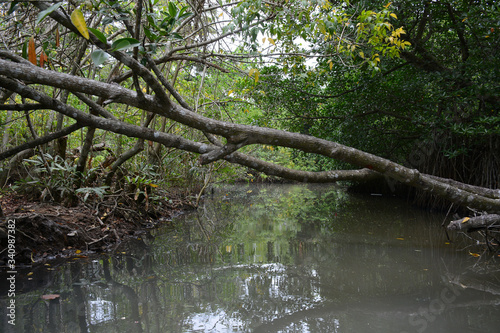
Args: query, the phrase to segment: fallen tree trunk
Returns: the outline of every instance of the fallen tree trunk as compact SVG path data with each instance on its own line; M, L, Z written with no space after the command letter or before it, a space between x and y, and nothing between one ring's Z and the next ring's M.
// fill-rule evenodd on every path
M488 215L483 215L475 217L470 218L466 217L462 219L458 220L451 221L448 226L447 225L448 230L458 230L462 231L471 232L479 230L492 228L496 228L500 229L500 215L494 214L486 214Z

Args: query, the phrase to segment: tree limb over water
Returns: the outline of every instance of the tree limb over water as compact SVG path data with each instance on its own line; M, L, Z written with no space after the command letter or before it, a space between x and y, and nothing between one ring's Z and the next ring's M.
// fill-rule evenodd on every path
M133 74L124 76L120 84L102 82L101 78L90 78L72 74L65 74L65 66L52 70L44 69L25 60L14 51L0 51L0 85L4 90L18 94L23 99L30 99L47 109L74 120L76 124L48 136L40 137L37 142L47 142L84 126L97 128L109 132L159 143L166 147L200 154L200 164L224 160L260 171L266 174L306 182L366 181L371 179L383 177L391 184L398 182L439 196L453 203L492 213L500 213L500 191L472 186L424 174L415 169L343 144L304 134L260 126L253 126L222 120L215 116L194 112L196 103L182 98L187 94L168 81L168 73L164 73L156 66L173 62L193 62L223 73L233 66L233 59L229 56L226 63L207 62L206 58L216 52L207 48L216 49L224 40L246 34L252 34L253 29L273 20L282 10L286 12L293 9L293 5L281 2L267 9L266 15L255 15L251 21L241 21L249 17L235 15L234 19L240 26L228 31L222 28L217 36L208 33L214 28L205 15L216 14L217 6L194 14L182 22L182 27L191 39L185 41L173 34L173 29L163 43L164 53L159 59L151 61L152 53L145 51L161 37L150 33L142 36L140 43L142 52L146 52L142 59L137 56L139 47L134 44L134 56L114 45L98 34L90 33L88 42L96 53L111 59L114 64L120 64ZM244 154L240 150L246 146L264 145L285 147L348 163L358 169L315 172L291 169ZM132 124L113 114L112 107L116 105L135 108L189 128L192 135L171 134L166 131ZM50 12L51 22L55 22L73 36L82 39L80 32L60 8ZM71 103L54 97L56 91L70 92L79 97L94 113L86 113ZM354 32L347 32L345 25L337 43L359 43ZM51 4L39 1L26 6L34 6L39 10L47 10ZM21 110L26 103L11 101L8 108L12 110ZM153 24L151 20L134 30L138 33L145 28L151 31ZM409 53L403 53L409 63L420 63L422 59L413 59ZM31 147L33 142L12 148L10 152ZM100 22L89 15L89 23L98 28ZM258 82L258 70L246 68ZM198 138L211 136L216 139L208 142ZM130 24L135 20L126 20L125 27L131 29ZM0 158L4 159L12 155L6 151ZM130 13L123 8L117 10L122 14ZM272 44L277 44L270 36L267 40ZM390 12L383 12L385 16L390 17ZM122 42L132 43L130 38ZM127 78L134 77L133 84ZM101 103L95 102L92 98L97 98ZM154 8L149 8L152 17ZM300 53L284 52L289 55ZM98 66L94 66L92 71L96 71ZM170 99L171 94L177 101ZM384 112L391 114L391 109Z

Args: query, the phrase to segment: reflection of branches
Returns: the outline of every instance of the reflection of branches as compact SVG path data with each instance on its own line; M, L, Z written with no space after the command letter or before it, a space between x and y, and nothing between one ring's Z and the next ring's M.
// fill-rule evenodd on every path
M139 302L138 297L134 289L130 288L132 287L117 282L112 279L109 267L109 260L103 260L103 269L106 280L109 283L114 287L121 290L126 295L130 305L131 314L131 318L132 322L135 322L134 328L135 328L134 332L142 332L142 328L140 315L139 308Z
M322 319L323 325L330 325L329 329L333 332L338 330L336 318L342 317L355 313L366 313L381 318L386 318L390 317L394 321L398 321L404 326L408 321L411 316L421 316L422 311L427 311L419 301L405 296L397 295L384 298L367 299L360 301L355 301L344 303L332 303L292 313L255 327L253 331L264 332L275 332L283 329L293 324L298 324L317 319ZM497 306L500 302L500 298L488 299L483 299L480 295L477 300L472 300L468 299L461 302L455 300L450 304L443 304L446 310L450 310L456 308L476 308L480 306Z

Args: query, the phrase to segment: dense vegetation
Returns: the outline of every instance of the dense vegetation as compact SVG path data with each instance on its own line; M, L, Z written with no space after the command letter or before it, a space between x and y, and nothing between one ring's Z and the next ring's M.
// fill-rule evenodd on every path
M139 0L135 1L89 0L85 1L33 2L16 1L0 4L2 45L0 64L2 143L0 158L3 162L2 183L42 199L61 201L68 205L121 192L131 194L136 201L147 202L161 188L181 187L201 192L211 182L248 177L247 168L296 180L322 182L343 180L358 181L380 178L392 188L395 182L402 182L455 203L493 212L499 211L498 189L500 160L498 156L500 127L498 87L499 61L498 5L493 1L355 1L333 2L326 0L294 1L270 1L255 0L229 1L193 0L185 1ZM456 179L461 184L430 176Z

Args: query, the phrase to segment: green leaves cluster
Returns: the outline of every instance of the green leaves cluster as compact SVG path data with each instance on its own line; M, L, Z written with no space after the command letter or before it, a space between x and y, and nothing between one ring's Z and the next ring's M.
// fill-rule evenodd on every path
M173 2L169 2L167 8L169 9L158 12L148 13L147 20L150 26L144 26L144 31L147 37L153 42L160 42L161 40L172 39L184 39L179 33L173 31L174 27L185 19L193 15L193 13L187 11L189 7L185 6L179 9Z

